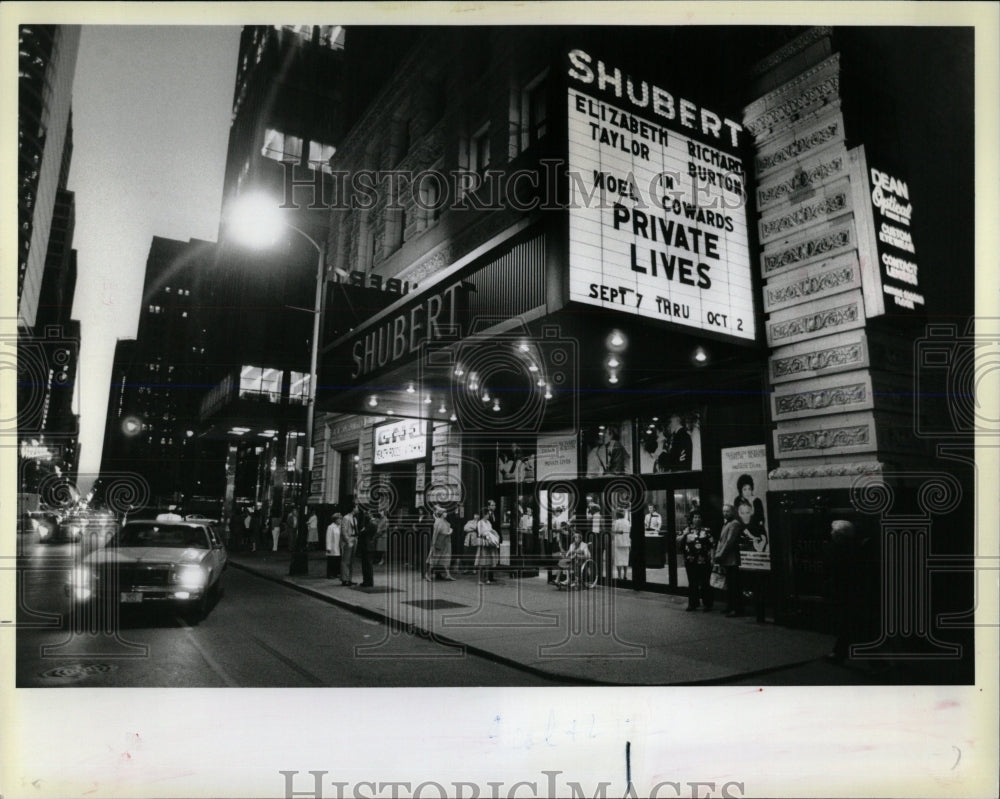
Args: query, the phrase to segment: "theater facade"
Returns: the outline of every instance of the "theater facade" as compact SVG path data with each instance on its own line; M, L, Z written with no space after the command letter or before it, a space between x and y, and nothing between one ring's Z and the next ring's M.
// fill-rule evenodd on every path
M460 506L465 517L495 499L510 563L528 562L570 522L596 533L625 518L632 532L629 585L645 590L680 591L687 583L674 540L696 508L709 528L721 529L723 506L745 496L757 508L767 539L744 562L764 580L778 619L811 618L824 603L824 548L831 518L850 518L866 530L883 531L889 509L871 498L885 487L912 517L920 508L932 455L916 429L912 358L925 307L920 241L906 169L855 115L852 78L832 28L781 30L736 54L731 31L668 35L645 31L617 38L597 30L489 29L424 31L373 91L331 164L340 181L331 216L327 262L335 278L327 287L320 358L311 502L335 505L355 499L385 508L403 526L421 506ZM891 534L914 557L890 568L917 569L926 529L912 524ZM719 55L709 66L697 58L714 41ZM364 309L355 307L372 289L384 300Z

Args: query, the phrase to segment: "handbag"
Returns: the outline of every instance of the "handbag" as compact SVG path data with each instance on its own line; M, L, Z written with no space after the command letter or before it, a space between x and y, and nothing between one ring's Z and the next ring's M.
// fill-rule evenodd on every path
M726 576L722 567L716 564L712 566L709 582L711 587L717 589L725 589L726 585Z

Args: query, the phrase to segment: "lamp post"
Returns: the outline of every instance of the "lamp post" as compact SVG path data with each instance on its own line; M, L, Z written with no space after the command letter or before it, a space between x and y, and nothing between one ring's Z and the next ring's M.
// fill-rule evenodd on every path
M281 218L277 213L277 204L265 196L249 195L238 201L230 215L230 224L238 238L254 246L266 246L274 242L278 231L283 227L296 232L314 247L318 255L316 277L310 359L309 383L306 410L306 442L302 454L301 477L297 502L298 529L295 536L289 571L290 576L308 574L306 498L311 485L312 460L318 361L318 348L323 307L323 292L326 276L326 241L318 242L300 228Z

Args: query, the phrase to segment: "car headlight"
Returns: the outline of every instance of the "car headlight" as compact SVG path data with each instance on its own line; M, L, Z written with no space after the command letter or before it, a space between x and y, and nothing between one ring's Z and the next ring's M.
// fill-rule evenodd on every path
M207 571L200 566L188 564L178 567L174 575L174 582L183 587L194 589L201 588L206 584L208 576Z
M94 578L93 573L89 567L83 566L78 566L72 569L70 576L72 592L74 597L81 600L88 600L93 594L93 582Z

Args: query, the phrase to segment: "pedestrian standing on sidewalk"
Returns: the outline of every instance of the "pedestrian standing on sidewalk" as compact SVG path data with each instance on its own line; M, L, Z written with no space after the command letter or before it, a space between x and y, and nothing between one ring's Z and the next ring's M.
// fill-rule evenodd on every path
M461 560L462 573L472 574L474 570L474 560L477 553L479 544L478 527L481 516L478 512L473 514L473 517L464 524L463 531L464 535L463 542L463 556Z
M319 523L315 510L311 509L307 509L307 549L312 550L318 549L319 545L319 537L318 533Z
M356 508L353 509L343 516L340 523L341 533L341 579L342 585L349 586L353 585L352 579L353 575L353 561L357 538Z
M249 529L250 547L252 551L257 551L261 541L261 531L262 527L261 518L261 512L254 507L250 512L249 522L250 520Z
M741 561L739 543L742 532L747 528L752 512L752 506L742 504L739 509L740 518L734 518L735 511L732 505L726 503L723 507L723 516L727 521L720 534L713 561L724 568L726 577L727 611L726 615L730 617L742 616L743 610L743 600L740 573Z
M482 510L481 517L477 525L478 544L476 554L475 565L479 572L479 584L495 584L494 571L499 562L499 549L500 539L489 519L490 507L486 505Z
M683 556L688 580L688 601L687 612L696 610L700 601L704 611L710 611L713 606L713 594L709 582L715 546L715 541L709 529L702 526L702 519L699 511L695 510L689 514L688 526L677 536L678 548Z
M612 527L614 550L614 563L617 580L625 580L627 573L631 548L631 522L625 518L625 511L620 509L616 511L616 517Z
M272 551L277 553L281 529L281 509L279 504L275 503L271 510L270 527L273 545Z
M455 578L450 573L449 565L451 560L451 528L445 520L443 508L436 508L434 514L434 519L429 553L426 565L426 571L424 577L425 581L433 581L436 569L444 569L444 579L452 582Z
M463 540L465 535L463 519L464 509L460 506L453 506L450 513L446 514L445 520L448 524L452 531L451 540L452 550L451 548L452 556L450 567L456 572L460 572L462 568Z
M290 552L294 552L298 536L299 536L298 521L299 518L297 508L292 505L286 519L286 528L288 539L288 548Z
M386 554L388 545L389 525L387 512L380 510L375 510L374 515L376 522L375 538L373 546L375 557L374 565L379 566L384 565L386 558Z
M341 554L341 531L340 522L342 518L342 514L334 512L331 521L326 530L326 578L332 579L340 574Z
M360 587L365 588L374 586L373 577L372 554L376 529L376 521L372 515L363 511L356 511L356 526L358 531L357 550L360 556L362 571L362 580Z

